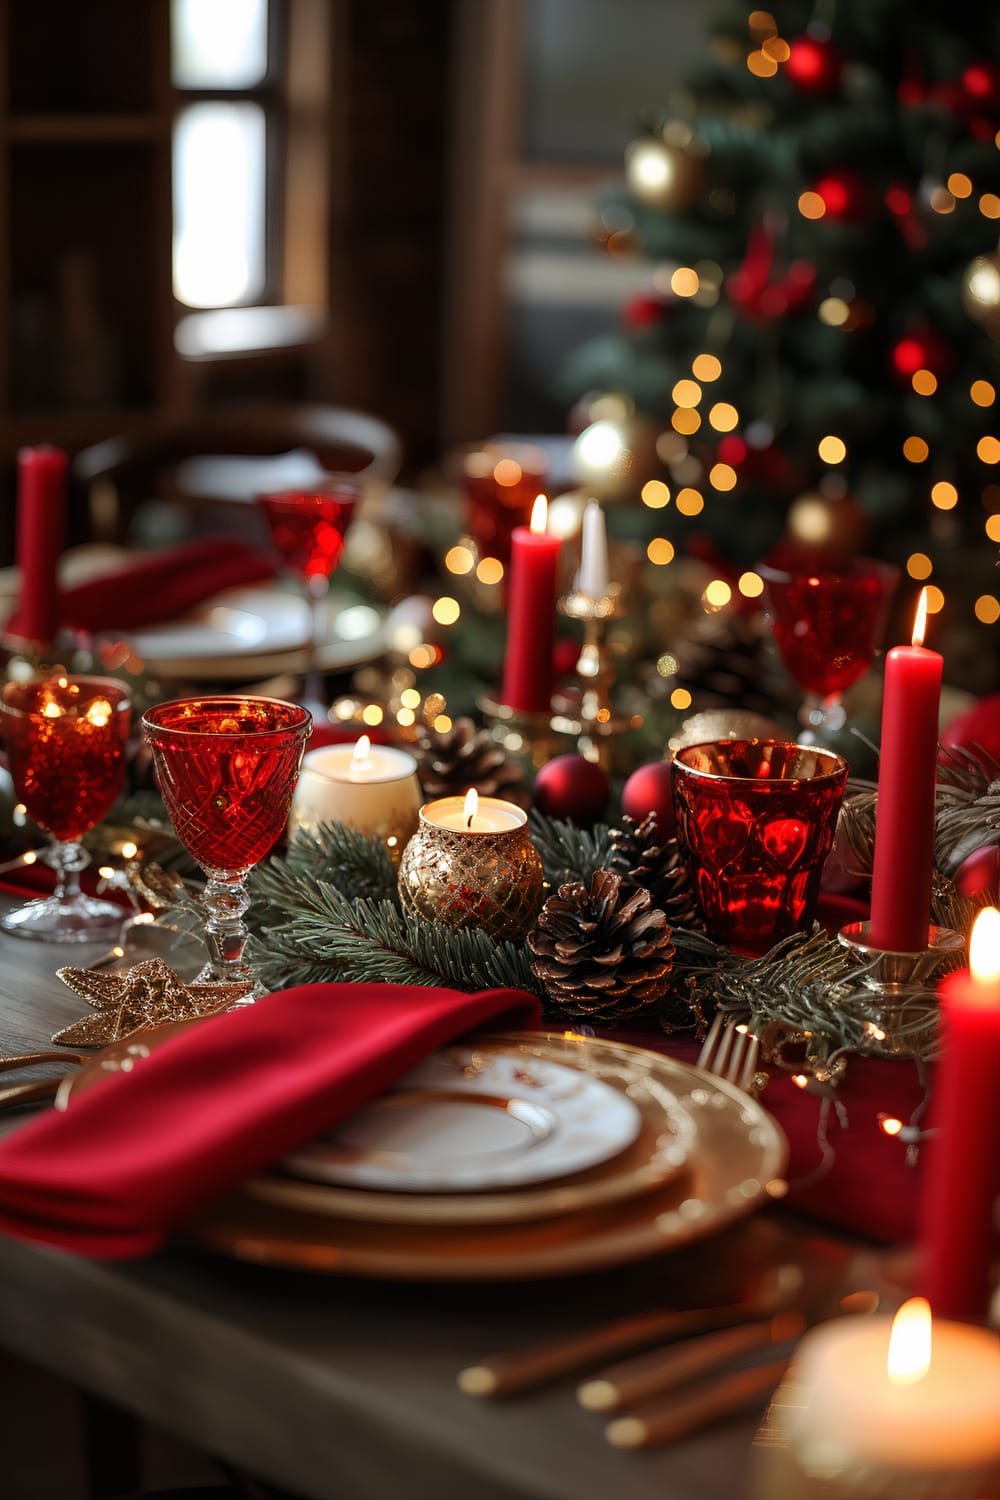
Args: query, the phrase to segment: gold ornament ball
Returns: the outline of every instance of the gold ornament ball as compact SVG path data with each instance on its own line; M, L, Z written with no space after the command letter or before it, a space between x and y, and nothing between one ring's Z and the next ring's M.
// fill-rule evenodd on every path
M970 264L963 276L961 294L964 307L970 318L982 324L991 337L1000 339L1000 251L976 257Z
M640 414L624 418L603 417L592 423L579 434L573 446L573 463L577 484L587 495L607 503L615 503L635 499L647 481L662 475L662 465L657 452L657 441L661 430L659 424Z
M626 151L625 163L626 179L631 191L640 202L653 209L682 211L690 207L702 196L705 186L705 167L693 136L686 140L645 137L632 142Z
M869 538L870 526L864 511L850 495L833 498L814 492L807 492L797 498L790 507L787 518L787 529L789 536L802 546L817 554L835 557L854 555L864 550Z

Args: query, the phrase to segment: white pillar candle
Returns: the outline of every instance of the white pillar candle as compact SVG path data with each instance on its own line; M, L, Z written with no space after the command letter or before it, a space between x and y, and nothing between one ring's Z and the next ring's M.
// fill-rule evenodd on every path
M603 510L597 500L591 499L584 509L582 528L580 565L575 584L576 591L592 598L602 598L608 595L610 580L606 528Z
M356 744L326 745L307 752L293 798L289 827L290 835L300 830L313 831L322 823L340 822L360 832L385 838L392 848L399 848L416 828L421 799L415 758L397 748L373 744L363 735Z
M494 798L479 798L475 789L471 789L464 798L459 795L442 798L425 805L421 811L425 821L437 827L473 834L503 832L523 827L527 820L525 812L513 803Z
M977 1500L985 1480L1000 1474L1000 1338L994 1330L943 1320L931 1322L927 1303L918 1298L902 1307L894 1325L888 1318L843 1317L817 1327L801 1341L790 1376L774 1403L796 1476L774 1492L793 1498L831 1493L853 1500L867 1500L875 1495L909 1500L945 1493L953 1500Z

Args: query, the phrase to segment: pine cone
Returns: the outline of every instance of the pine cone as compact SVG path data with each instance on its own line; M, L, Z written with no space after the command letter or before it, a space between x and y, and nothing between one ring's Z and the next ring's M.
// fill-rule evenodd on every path
M519 766L508 758L504 750L486 729L477 730L472 718L459 717L448 731L439 731L425 725L418 730L415 748L418 760L418 774L427 799L465 793L472 786L483 796L502 796L514 801L523 781L523 773Z
M657 1004L665 990L675 954L665 913L654 907L648 890L623 891L620 876L606 869L594 872L589 888L580 883L565 884L547 900L527 943L533 955L532 970L551 1002L569 1016L607 1021L633 1015Z
M671 928L702 926L700 912L675 838L661 839L655 814L651 813L640 823L625 814L622 819L624 828L610 830L612 853L606 868L621 877L623 893L641 888L649 891L654 906L664 912Z
M763 616L750 617L725 611L699 617L691 622L674 652L679 666L672 683L690 690L694 709L734 706L772 717L790 702L789 680L777 659L769 628Z

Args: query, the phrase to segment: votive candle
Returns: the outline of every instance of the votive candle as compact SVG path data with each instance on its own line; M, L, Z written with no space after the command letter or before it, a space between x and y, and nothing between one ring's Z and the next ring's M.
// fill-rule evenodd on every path
M976 1500L1000 1473L1000 1339L994 1331L932 1318L925 1301L912 1298L894 1318L853 1316L832 1319L804 1335L791 1370L773 1403L766 1430L779 1429L783 1441L761 1446L757 1497L790 1500L822 1495L846 1500L935 1500L946 1493L950 1500Z
M361 833L383 838L392 852L400 850L417 827L421 799L416 760L406 752L391 746L373 745L366 734L355 743L323 746L307 752L293 797L289 823L290 836L300 831L313 832L323 823L340 822Z

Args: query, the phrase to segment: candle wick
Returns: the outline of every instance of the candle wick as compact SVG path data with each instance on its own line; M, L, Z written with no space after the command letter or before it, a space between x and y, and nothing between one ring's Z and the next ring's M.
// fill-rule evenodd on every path
M474 814L469 814L467 818L467 831L471 831L472 829Z

